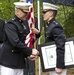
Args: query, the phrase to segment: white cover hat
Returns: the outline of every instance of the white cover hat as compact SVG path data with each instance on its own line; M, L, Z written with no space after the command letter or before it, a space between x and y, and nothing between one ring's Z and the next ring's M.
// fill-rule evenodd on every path
M29 12L29 8L32 4L31 3L19 2L14 2L15 7L18 8L19 8L26 12Z
M49 3L43 2L43 10L58 10L59 7Z

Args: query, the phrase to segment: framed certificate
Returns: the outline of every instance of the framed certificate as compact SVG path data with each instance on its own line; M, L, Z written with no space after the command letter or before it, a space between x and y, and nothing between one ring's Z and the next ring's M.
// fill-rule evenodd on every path
M44 72L54 70L54 69L56 66L56 46L54 42L49 42L51 43L47 43L38 45L38 49L40 53L40 55L42 70ZM69 68L74 67L74 38L68 38L65 44L65 64L66 68Z

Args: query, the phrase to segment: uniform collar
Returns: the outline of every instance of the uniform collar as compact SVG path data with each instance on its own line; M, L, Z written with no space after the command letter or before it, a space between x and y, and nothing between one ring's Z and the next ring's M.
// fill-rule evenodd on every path
M56 19L52 18L51 20L47 22L48 25L54 21Z
M22 20L15 15L15 17L14 15L15 19L19 21L20 22L24 22Z

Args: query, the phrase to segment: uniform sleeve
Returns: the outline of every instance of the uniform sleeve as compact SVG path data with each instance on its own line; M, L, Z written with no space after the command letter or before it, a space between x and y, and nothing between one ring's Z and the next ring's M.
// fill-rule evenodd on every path
M0 40L1 44L3 41L4 29L5 21L1 19L0 20Z
M26 56L27 54L27 56L31 55L32 51L33 50L25 46L23 42L22 41L21 42L17 33L17 29L16 29L15 25L11 24L6 24L4 28L5 30L5 32L9 40L13 47L14 45L14 48L17 48L15 49L20 50L24 52Z
M65 40L66 42L65 38L64 31L62 27L58 26L54 28L53 27L52 34L52 35L56 45L57 58L56 61L57 59L56 64L57 62L56 67L59 68L63 68L61 69L65 68L64 58L65 50Z

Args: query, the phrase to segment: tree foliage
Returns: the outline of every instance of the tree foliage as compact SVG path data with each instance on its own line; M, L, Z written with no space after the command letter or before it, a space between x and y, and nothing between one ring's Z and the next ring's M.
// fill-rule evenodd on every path
M14 15L14 4L12 4L16 1L19 1L17 0L0 0L0 18L5 19L3 20L7 20Z
M74 37L74 7L68 6L64 6L60 5L60 10L58 12L57 18L56 19L60 22L64 29L66 37L68 38L69 37Z
M74 7L73 7L69 9L65 20L64 22L64 26L66 37L74 37Z

